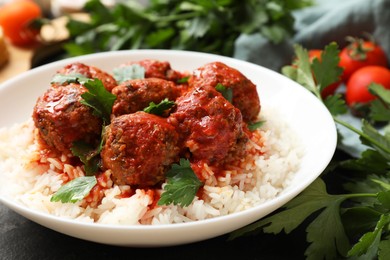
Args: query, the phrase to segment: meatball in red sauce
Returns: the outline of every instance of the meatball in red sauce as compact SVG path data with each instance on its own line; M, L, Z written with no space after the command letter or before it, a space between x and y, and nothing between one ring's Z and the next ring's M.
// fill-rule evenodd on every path
M111 92L111 91L117 84L117 83L113 76L106 72L105 72L98 68L93 66L89 66L82 63L76 62L77 63L72 63L57 71L57 74L68 75L75 75L79 74L92 79L97 79L101 80L104 86L107 90Z
M166 98L169 100L173 101L180 95L180 91L173 82L162 79L156 78L147 78L143 79L139 79L129 80L122 83L113 89L112 92L117 97L112 109L112 115L116 116L133 113L139 111L140 111L149 106L150 102L159 103Z
M178 160L178 155L179 149L177 145L178 139L178 135L173 126L168 123L165 119L158 116L140 111L132 114L128 114L117 117L113 119L110 125L106 127L105 136L105 144L101 153L103 167L112 171L112 176L115 183L121 185L130 185L142 187L149 187L155 185L164 180L165 176L165 172L169 169L170 165Z
M186 75L178 71L173 70L169 62L149 59L144 59L146 60L134 61L121 65L123 66L137 64L144 68L145 70L145 78L158 78L176 82L186 76Z
M245 122L252 122L256 120L260 111L260 100L255 85L239 71L220 62L212 62L214 63L209 63L195 70L194 71L188 82L190 87L209 87L214 88L219 84L221 84L228 89L232 89L233 93L232 103L241 111L243 118Z
M68 153L74 141L84 141L93 145L100 135L102 126L102 120L93 115L91 109L81 103L81 95L87 91L82 85L72 83L64 86L58 86L54 88L50 88L38 99L33 111L33 118L35 125L39 130L40 136L48 146L60 152Z
M178 133L180 133L180 144L184 153L187 148L190 154L188 157L192 163L199 163L215 164L216 162L223 161L229 153L234 150L236 146L245 135L243 129L243 124L241 112L225 99L220 93L213 89L209 88L195 88L183 96L179 97L176 102L177 108L169 117L167 121L176 127Z

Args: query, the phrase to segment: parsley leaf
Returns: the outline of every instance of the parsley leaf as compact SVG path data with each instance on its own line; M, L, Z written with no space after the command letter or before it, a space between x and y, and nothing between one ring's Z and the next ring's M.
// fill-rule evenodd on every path
M335 116L338 115L345 114L347 111L347 107L345 102L342 98L341 94L334 94L336 95L331 95L327 97L324 101L325 106L326 106L331 114Z
M316 95L318 98L319 94L319 91L316 85L315 81L313 77L309 58L308 51L299 45L295 45L294 47L297 58L294 62L293 66L286 66L282 68L282 73L300 84Z
M131 65L124 66L118 67L113 69L113 73L115 80L119 83L121 83L128 80L135 79L141 79L145 78L145 68L141 66L138 64L133 64Z
M390 169L389 161L384 157L379 152L372 149L367 149L362 153L360 158L346 160L340 163L340 166L345 169L353 170L356 172L361 172L363 173L370 172L374 174L386 174Z
M339 51L336 43L331 43L326 46L321 55L321 61L315 58L312 65L310 62L308 51L299 45L294 45L296 56L297 57L292 66L286 66L282 68L282 73L302 85L322 101L321 92L325 87L339 80L342 70L338 65L339 57L338 55ZM324 102L325 105L329 110L332 115L338 115L347 112L345 102L342 98L342 96L338 94L327 98Z
M92 108L95 115L103 119L103 120L107 125L110 121L110 117L112 109L113 104L116 99L116 96L106 90L102 82L98 79L93 79L84 83L84 85L89 91L84 93L80 96L84 99L80 102Z
M159 115L163 115L165 111L171 108L175 105L175 101L171 101L166 98L159 103L160 104L155 104L154 102L150 102L148 107L144 108L144 110L142 111L152 114Z
M276 234L283 230L287 233L289 233L300 225L306 219L311 215L322 209L323 209L319 216L308 226L307 231L308 232L307 239L311 244L305 253L309 259L333 259L337 254L335 244L339 252L346 254L349 247L349 243L342 224L339 213L340 205L349 196L343 195L330 195L326 192L324 183L321 179L317 179L311 185L295 198L286 204L284 210L236 231L231 234L230 240L262 228L264 232Z
M53 83L57 83L61 85L73 83L78 83L83 84L91 79L89 78L88 78L81 74L76 73L74 74L69 74L67 75L59 74L58 73L54 75L51 81L52 85Z
M252 122L248 123L248 128L250 131L254 131L259 128L263 125L264 125L265 121L260 121L256 122Z
M80 74L71 74L67 75L57 74L52 79L51 83L57 83L61 84L70 83L77 83L81 84L88 89L88 92L83 93L81 96L83 99L81 103L92 108L94 115L99 117L103 119L105 123L109 123L113 104L116 99L116 96L106 90L101 80L88 78Z
M380 241L379 245L378 249L379 248L378 258L381 259L388 259L390 255L390 238L388 237Z
M390 120L390 90L385 89L383 86L375 83L371 83L369 86L369 91L374 95L378 97L378 98L372 101L369 116L372 120L382 122L389 122Z
M178 205L182 207L187 206L191 204L198 190L203 184L197 177L190 166L190 162L188 160L181 158L179 164L173 164L171 170L168 171L166 176L167 180L167 183L164 188L164 191L161 195L158 205L167 205L171 204Z
M97 180L95 176L88 176L84 177L79 177L69 182L64 185L55 193L53 195L50 200L50 201L55 202L61 201L63 203L74 203L81 200L87 196L93 187L97 184Z
M360 138L363 144L367 145L372 147L380 153L388 160L390 160L390 140L389 136L385 136L380 133L371 125L365 120L362 120L362 126L363 134L360 135Z
M228 88L223 85L220 83L218 83L215 87L216 90L221 93L223 97L231 103L232 103L233 95L233 90L232 88Z
M176 83L180 84L187 83L190 77L188 76L184 76L186 77L181 78L176 81Z
M342 74L343 70L342 68L338 66L340 58L339 57L339 51L338 47L336 43L332 43L327 45L321 55L321 61L314 59L311 67L314 74L314 78L316 79L317 85L319 85L319 90L320 92L326 87L333 83L337 82Z
M381 234L385 226L390 224L390 214L385 214L387 215L381 215L381 216L374 230L375 231L368 232L363 235L359 240L359 242L354 245L350 251L349 249L348 255L349 257L354 256L363 256L363 255L368 259L374 259L377 254L378 249L380 240L381 240Z
M101 150L101 146L100 144L98 148L96 148L89 144L82 141L75 141L77 142L73 142L71 149L72 154L80 158L80 160L84 165L85 175L90 176L98 172L100 162L100 158L99 154Z

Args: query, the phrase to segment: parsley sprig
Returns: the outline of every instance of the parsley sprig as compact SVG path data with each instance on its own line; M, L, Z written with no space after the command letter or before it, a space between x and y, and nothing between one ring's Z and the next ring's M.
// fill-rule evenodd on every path
M162 116L165 112L170 110L174 105L175 107L175 102L173 101L171 101L167 98L166 98L161 101L161 102L157 104L153 102L150 102L148 107L144 107L143 111L148 113Z
M179 164L173 164L171 169L167 172L166 176L167 180L167 184L165 185L164 190L157 205L167 205L171 204L176 205L183 207L190 205L194 199L196 194L199 189L203 184L198 178L193 171L188 160L181 158Z
M111 115L112 107L116 99L115 95L106 90L101 80L97 79L92 79L84 83L84 87L88 88L88 92L83 93L81 96L82 98L81 103L92 108L93 110L93 114L98 117L102 118L105 124L109 124Z
M361 130L340 119L340 116L348 111L341 94L330 96L323 100L320 94L323 88L338 80L341 70L338 66L338 56L339 50L337 44L332 43L325 47L321 57L322 61L316 60L310 65L308 51L299 45L295 46L296 60L292 66L283 67L282 72L312 92L329 110L339 127L345 127L358 136L367 149L357 158L348 159L343 161L334 161L331 167L325 172L304 191L285 205L276 213L232 233L230 239L262 231L275 234L282 232L289 233L308 220L306 230L307 234L306 239L309 245L305 253L307 259L336 259L341 258L378 259L387 259L390 253L390 133L378 131L370 122L377 121L389 123L390 115L390 91L377 84L372 84L369 88L371 92L378 97L370 106L369 119L362 119ZM342 194L329 194L323 177L327 174L328 184L331 179L328 173L334 169L338 170L339 177L344 181Z
M86 176L84 177L80 177L76 178L62 186L56 193L54 193L50 200L50 201L55 202L61 201L63 203L74 203L78 201L83 199L86 195L88 195L93 187L97 184L97 180L95 176Z
M113 104L116 98L116 96L106 90L101 80L97 79L90 79L78 74L65 75L57 74L52 78L52 83L63 84L75 83L82 84L88 91L81 95L82 98L81 103L91 108L93 112L92 113L103 120L101 136L97 146L87 143L82 140L78 140L73 143L71 149L72 154L80 159L84 166L86 177L79 177L71 181L62 187L52 196L51 201L61 201L64 203L69 202L73 203L84 198L97 183L95 175L98 171L100 164L100 153L102 149L104 140L103 138L104 134L105 126L110 123L110 117Z

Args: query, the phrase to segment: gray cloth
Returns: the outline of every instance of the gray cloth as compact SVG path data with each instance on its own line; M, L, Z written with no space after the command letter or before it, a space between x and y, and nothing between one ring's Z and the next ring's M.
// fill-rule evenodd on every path
M307 49L318 48L322 49L326 45L333 41L337 42L341 48L346 45L345 36L363 37L365 33L372 34L378 43L385 51L390 61L390 0L322 0L313 6L299 10L294 13L296 34L291 38L279 44L274 44L260 34L247 35L243 35L236 40L234 57L240 59L249 61L274 70L279 71L283 65L289 64L293 56L293 44L298 43Z

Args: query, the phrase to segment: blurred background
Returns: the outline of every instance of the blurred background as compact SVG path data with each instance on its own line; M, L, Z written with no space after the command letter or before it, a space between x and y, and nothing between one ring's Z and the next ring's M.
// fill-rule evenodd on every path
M0 82L30 68L70 56L74 56L97 52L130 49L181 49L220 54L252 62L277 71L283 66L290 63L293 57L293 45L297 43L308 49L321 49L332 41L337 42L341 48L347 45L346 36L366 38L371 37L384 49L388 60L390 55L390 30L386 29L390 21L390 1L386 0L284 0L253 0L233 1L229 0L203 1L190 1L104 0L100 1L72 0L0 0L0 27L3 27L0 45ZM31 4L27 7L26 2L33 2L40 10L35 12ZM14 3L12 8L6 8L10 3Z
M252 62L278 72L283 66L291 64L294 59L294 45L299 44L308 50L322 50L331 42L336 42L340 50L347 48L352 38L373 42L382 48L386 68L390 59L390 0L213 0L189 0L185 1L171 0L102 0L0 0L0 84L30 69L64 58L98 52L139 49L165 49L188 50L218 54ZM306 240L305 223L290 234L260 234L228 243L226 236L174 248L130 249L97 244L72 238L42 227L16 214L0 204L0 231L7 235L0 236L0 259L79 259L87 257L97 259L122 259L126 256L140 256L144 259L160 258L167 259L201 259L219 259L223 256L243 258L240 252L246 252L245 259L303 259L308 244ZM363 149L355 135L344 133L342 142L335 154L334 161L358 157ZM339 192L341 185L339 172L335 171L325 177L330 192ZM353 118L354 122L360 122L360 118Z

